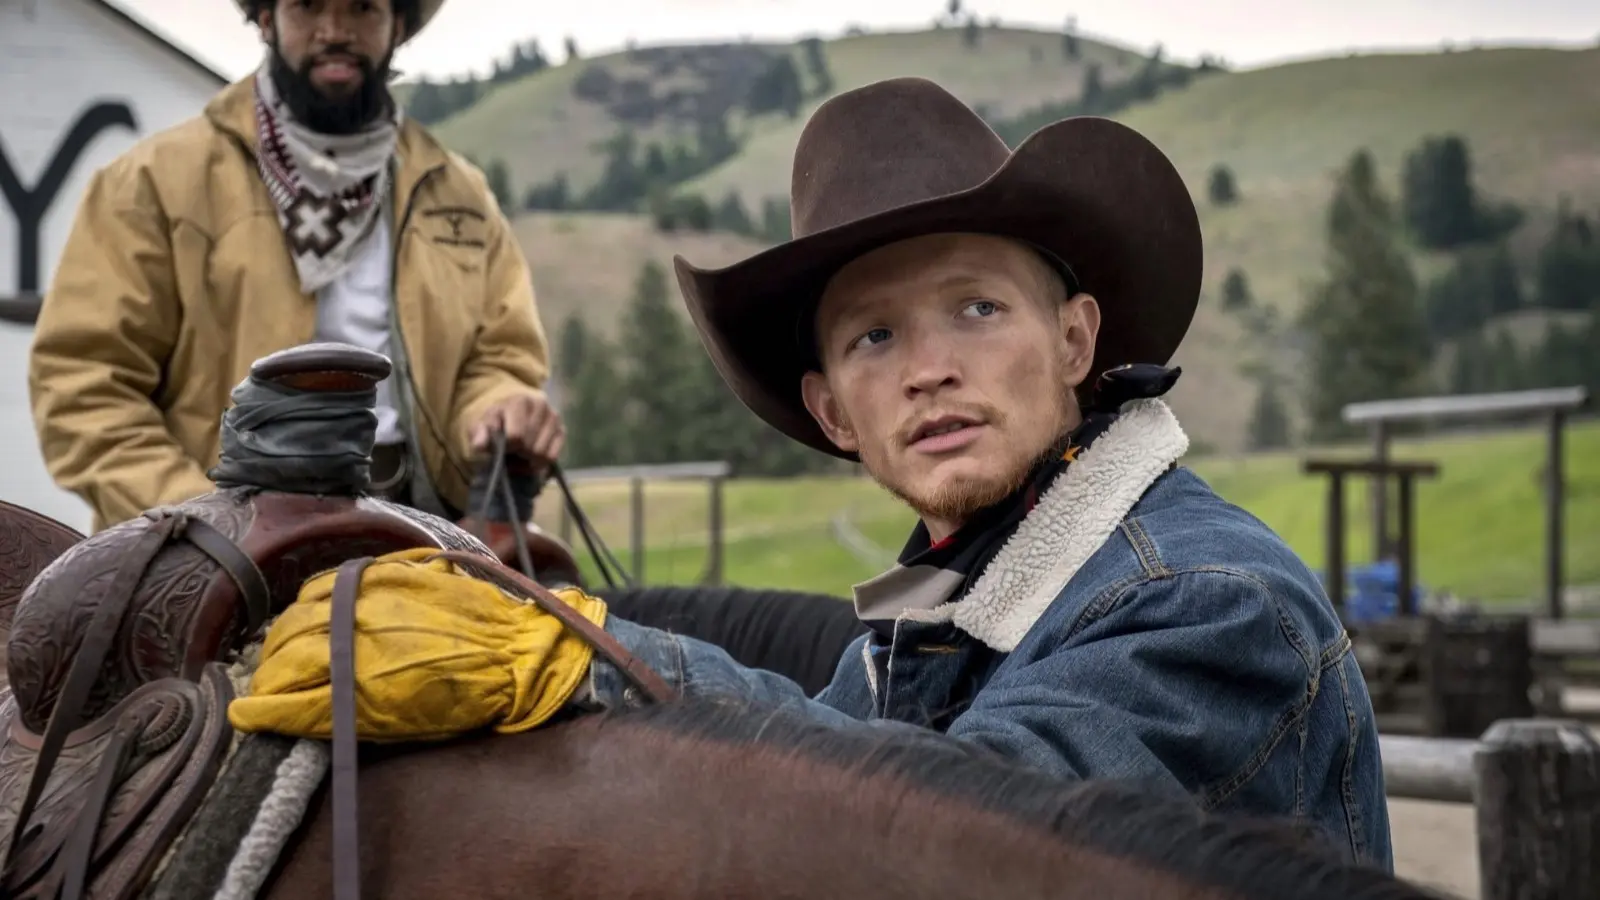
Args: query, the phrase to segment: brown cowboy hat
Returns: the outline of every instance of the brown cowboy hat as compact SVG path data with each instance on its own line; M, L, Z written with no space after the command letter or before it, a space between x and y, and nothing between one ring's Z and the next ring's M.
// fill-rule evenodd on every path
M1134 130L1106 118L1076 117L1050 124L1031 135L1013 152L978 115L937 84L917 77L883 81L835 96L816 109L799 139L791 174L792 240L725 268L705 271L675 256L675 271L691 317L719 373L745 405L779 431L824 453L855 460L830 442L802 403L800 377L818 364L808 341L810 316L827 280L849 261L891 242L938 232L983 233L1019 239L1066 263L1081 290L1096 296L1103 314L1092 379L1107 368L1130 363L1167 363L1192 321L1202 283L1202 243L1196 208L1178 171L1155 145Z
M417 26L404 36L400 43L404 44L420 33L437 13L446 0L416 0L417 12ZM235 0L235 3L248 20L253 21L255 10L265 2L270 2L270 0Z

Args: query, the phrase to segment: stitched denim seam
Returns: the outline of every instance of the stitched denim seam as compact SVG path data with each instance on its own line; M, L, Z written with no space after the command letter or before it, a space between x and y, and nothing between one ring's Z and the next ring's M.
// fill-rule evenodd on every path
M1352 641L1347 631L1341 630L1339 638L1322 653L1319 666L1320 670L1325 671L1335 665L1339 664L1352 648Z
M1138 587L1154 580L1142 571L1135 575L1124 578L1106 587L1079 613L1062 637L1063 642L1071 639L1088 627L1101 619L1118 606L1127 594Z
M1337 675L1340 680L1343 706L1345 711L1348 731L1346 756L1342 770L1340 787L1343 798L1347 824L1348 837L1355 860L1365 858L1367 850L1363 836L1362 811L1354 789L1354 773L1357 751L1361 737L1358 726L1358 717L1352 705L1349 680L1344 665L1339 665Z
M1120 526L1126 535L1147 575L1157 577L1167 574L1168 570L1162 561L1154 543L1137 518L1128 516Z

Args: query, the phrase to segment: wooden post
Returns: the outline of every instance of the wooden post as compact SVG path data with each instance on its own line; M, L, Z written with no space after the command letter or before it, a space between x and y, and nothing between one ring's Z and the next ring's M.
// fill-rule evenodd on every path
M1344 481L1342 472L1335 470L1327 472L1329 483L1326 535L1326 552L1325 556L1326 584L1329 595L1337 611L1344 614L1346 601L1344 585L1345 578L1344 541Z
M1373 477L1370 488L1374 562L1383 560L1391 550L1388 509L1388 485L1385 477ZM1373 460L1381 467L1389 461L1389 426L1387 421L1379 419L1372 422L1371 431L1373 439Z
M1365 475L1381 481L1392 475L1406 481L1421 477L1435 477L1439 471L1436 464L1424 462L1395 462L1372 460L1307 459L1302 462L1302 472L1323 475L1329 479L1326 544L1327 550L1327 586L1330 598L1341 612L1345 610L1344 583L1344 533L1343 480L1346 476ZM1412 563L1408 560L1401 563L1403 569L1400 590L1401 613L1405 612L1405 600L1410 583ZM1408 487L1402 495L1403 519L1409 521L1412 496ZM1405 542L1409 545L1408 554L1414 549L1414 537L1408 524Z
M1414 472L1401 471L1395 474L1398 481L1398 530L1393 547L1397 562L1398 575L1397 598L1398 613L1403 616L1413 616L1417 614L1419 603L1414 591L1415 573L1414 495ZM1374 483L1387 484L1387 478L1381 474L1373 477Z
M644 581L645 528L644 483L643 477L635 476L630 479L630 535L631 565L635 585L643 586Z
M1562 593L1563 571L1563 507L1564 503L1563 452L1564 413L1552 411L1548 424L1546 474L1546 598L1548 614L1551 619L1562 619L1564 611Z
M1600 764L1600 745L1582 723L1569 720L1514 719L1497 722L1486 732L1474 758L1481 900L1593 900L1600 897Z
M723 477L713 476L709 480L708 521L708 556L705 575L701 582L710 586L720 586L723 582Z

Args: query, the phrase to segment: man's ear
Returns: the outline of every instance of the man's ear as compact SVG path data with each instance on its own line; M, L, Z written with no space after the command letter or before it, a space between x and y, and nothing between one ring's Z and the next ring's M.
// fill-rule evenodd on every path
M1066 352L1067 374L1073 386L1081 384L1092 368L1101 316L1097 301L1091 294L1079 293L1060 306L1059 313L1061 332Z
M267 44L271 45L273 36L272 19L275 10L268 4L262 6L258 11L255 23L262 41Z
M803 401L808 411L831 442L843 452L859 452L859 442L853 428L839 406L837 400L823 373L811 370L803 375L801 387Z

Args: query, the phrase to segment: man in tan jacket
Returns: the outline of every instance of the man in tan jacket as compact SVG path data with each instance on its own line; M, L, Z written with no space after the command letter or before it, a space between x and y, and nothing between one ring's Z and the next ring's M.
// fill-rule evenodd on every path
M198 117L145 140L95 175L86 192L39 317L31 353L29 382L34 417L45 463L57 482L91 505L95 530L214 489L206 472L218 459L220 417L254 359L313 340L341 340L382 352L395 362L394 374L380 386L373 480L380 493L453 520L465 512L474 456L487 447L491 428L504 427L512 451L547 461L560 453L564 429L541 389L548 372L547 347L525 261L481 173L398 112L387 88L392 51L426 24L444 0L236 0L268 46L261 71L223 90Z

